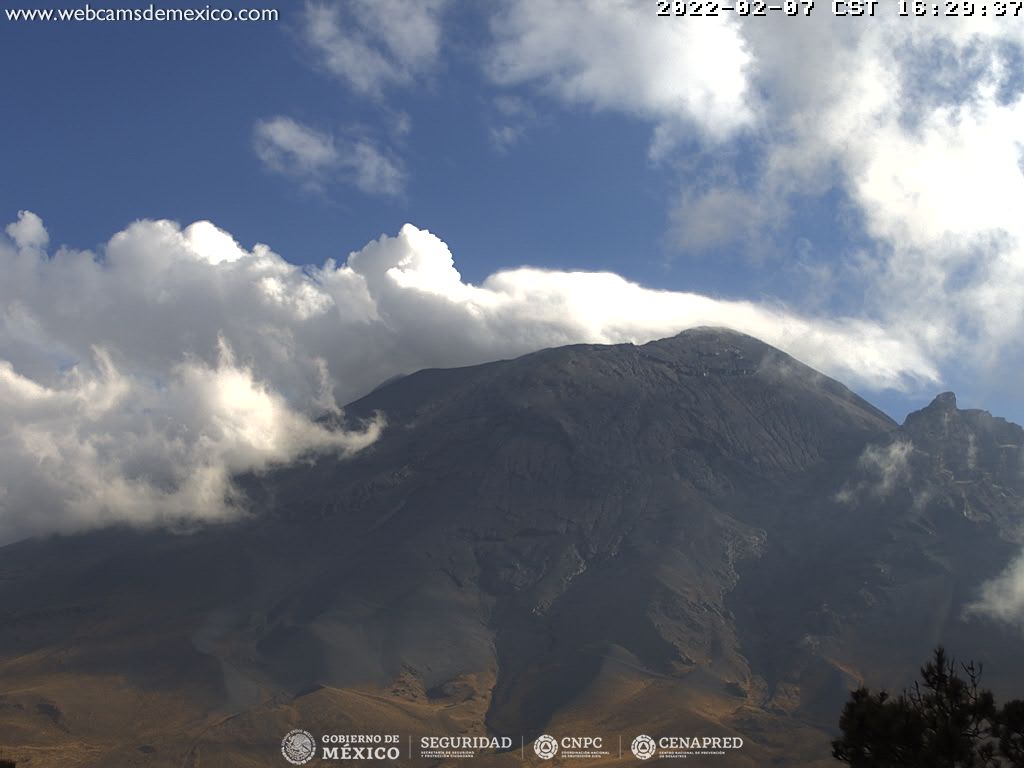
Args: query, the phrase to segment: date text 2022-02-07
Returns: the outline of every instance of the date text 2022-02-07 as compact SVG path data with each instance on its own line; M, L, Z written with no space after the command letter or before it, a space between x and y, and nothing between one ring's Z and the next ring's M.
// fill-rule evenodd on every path
M943 0L937 3L926 0L899 0L891 5L880 0L833 0L822 4L823 9L828 8L833 16L844 17L873 17L890 11L901 17L1024 17L1024 0L996 0L976 3L972 0ZM761 17L780 14L793 17L808 17L815 9L815 0L787 0L773 3L766 0L738 0L722 2L707 2L695 0L656 0L656 15L666 17L714 17L730 15Z

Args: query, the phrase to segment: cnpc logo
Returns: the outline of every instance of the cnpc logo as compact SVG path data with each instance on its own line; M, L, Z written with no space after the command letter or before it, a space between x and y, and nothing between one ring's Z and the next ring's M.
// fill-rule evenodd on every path
M603 749L603 737L589 737L565 736L559 740L552 736L546 734L537 738L534 743L535 754L542 759L552 759L561 751L567 750L577 752L599 750Z

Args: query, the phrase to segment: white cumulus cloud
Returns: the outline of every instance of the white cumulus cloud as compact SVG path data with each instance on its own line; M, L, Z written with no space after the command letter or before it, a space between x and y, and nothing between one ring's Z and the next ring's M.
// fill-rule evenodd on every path
M496 83L507 86L533 84L566 103L631 114L651 121L657 126L651 152L658 156L694 127L707 140L727 139L755 119L756 107L748 78L752 60L737 23L728 15L694 20L656 17L652 6L640 6L631 0L610 0L598 4L581 0L517 0L500 4L492 19L493 46L487 71Z
M30 211L18 211L18 219L5 228L6 233L20 248L43 248L49 243L49 235L39 216Z

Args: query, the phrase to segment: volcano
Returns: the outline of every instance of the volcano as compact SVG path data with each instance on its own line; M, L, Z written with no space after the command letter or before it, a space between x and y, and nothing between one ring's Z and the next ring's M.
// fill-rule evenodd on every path
M20 766L285 766L280 739L293 728L320 734L394 734L409 765L468 764L452 757L416 755L422 737L488 737L487 765L545 764L530 746L541 735L601 738L604 752L587 763L637 765L629 747L637 735L723 738L743 745L705 758L718 766L833 765L828 745L849 690L862 683L896 689L909 682L936 643L985 662L985 683L1000 695L1022 695L1024 677L1019 632L974 610L981 585L1001 574L1021 551L1024 429L982 411L960 410L949 392L899 425L846 387L754 338L704 327L646 345L576 345L468 368L422 371L387 383L347 408L333 425L354 427L379 413L388 420L381 439L351 459L320 456L237 480L249 503L244 519L185 532L111 528L84 534L22 541L0 549L0 749Z

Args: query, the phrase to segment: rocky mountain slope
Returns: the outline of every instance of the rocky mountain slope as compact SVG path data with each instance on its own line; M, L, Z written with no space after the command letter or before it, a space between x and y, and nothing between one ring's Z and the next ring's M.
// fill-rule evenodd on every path
M715 765L828 765L828 742L848 689L860 682L897 687L911 678L936 642L985 661L996 691L1024 695L1018 631L966 609L1021 550L1024 430L981 411L961 411L948 393L899 425L838 383L751 337L715 329L700 329L642 346L571 346L472 368L424 371L388 383L345 410L350 423L383 411L389 426L377 444L346 462L324 457L241 480L252 510L243 521L187 533L119 530L20 543L0 549L0 744L23 765L282 765L280 738L291 726L332 733L497 734L528 742L541 733L740 735L745 746ZM512 766L523 762L518 749L492 759ZM636 762L614 749L608 764Z

